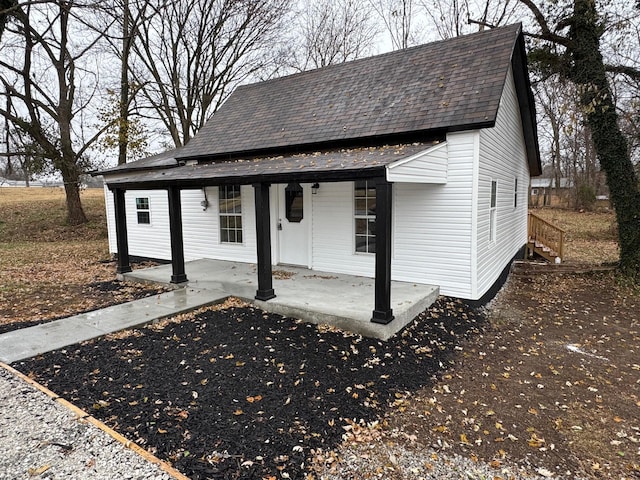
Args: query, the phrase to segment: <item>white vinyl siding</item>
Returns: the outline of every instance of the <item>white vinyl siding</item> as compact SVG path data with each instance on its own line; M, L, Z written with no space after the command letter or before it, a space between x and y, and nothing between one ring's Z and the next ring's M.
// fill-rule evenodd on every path
M521 201L514 207L514 178L528 178L529 174L519 109L512 73L510 68L494 128L480 130L480 155L477 212L478 222L477 243L477 288L473 298L480 298L497 279L510 260L526 242L527 230L527 202ZM491 180L497 180L495 244L490 241L491 209Z
M391 182L405 182L414 183L441 184L447 182L448 148L446 141L408 159L397 162L392 164L387 167L387 180Z
M473 171L476 132L471 132L447 134L447 148L449 156L447 168L447 183L439 185L400 183L394 184L394 241L392 267L392 279L420 283L439 285L441 294L465 298L470 298L472 289L471 279L472 271L471 241L472 237Z
M241 190L243 237L243 244L224 243L220 242L218 187L206 187L206 194L209 204L206 211L201 204L204 199L203 190L184 190L181 193L185 260L193 260L201 258L211 258L232 261L255 263L257 258L256 249L255 216L254 211L254 189L250 186L242 186Z
M112 191L108 189L107 185L105 183L104 188L105 202L106 218L108 238L109 249L109 253L113 254L118 252L117 251L115 221L114 198Z
M168 213L168 198L166 190L133 190L125 192L125 201L128 244L130 256L135 256L166 260L171 260L170 236ZM108 223L110 251L116 254L117 248L115 230L114 206L113 193L107 191L107 211L111 219ZM138 223L138 198L147 198L154 211L151 224Z
M354 189L353 182L339 182L337 183L323 183L317 194L312 196L312 216L313 220L312 233L312 265L315 270L372 277L374 274L375 256L371 255L355 253L354 196Z
M218 187L210 187L206 189L209 205L205 210L202 205L204 198L203 190L182 190L181 195L185 261L203 258L211 258L252 263L256 261L255 217L253 203L254 199L253 188L249 186L242 186L243 244L224 244L219 242ZM171 260L168 208L168 198L165 190L150 191L130 191L125 194L129 251L130 255L167 260ZM117 253L113 193L105 188L109 249L110 253ZM135 199L142 196L147 197L153 206L153 225L137 225Z

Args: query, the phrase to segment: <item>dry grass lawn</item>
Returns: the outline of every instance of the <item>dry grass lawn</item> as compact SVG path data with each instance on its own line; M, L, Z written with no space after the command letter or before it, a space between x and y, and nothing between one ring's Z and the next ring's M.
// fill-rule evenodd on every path
M92 282L110 280L114 275L114 269L109 257L104 206L104 192L100 189L92 189L82 192L82 201L90 223L77 227L71 227L65 224L66 208L63 188L0 188L0 324L57 317L94 307L84 292L86 285Z
M590 212L581 213L574 210L555 208L541 208L531 210L547 221L565 230L565 261L570 263L589 264L597 264L617 262L619 258L619 253L617 239L617 226L614 211Z

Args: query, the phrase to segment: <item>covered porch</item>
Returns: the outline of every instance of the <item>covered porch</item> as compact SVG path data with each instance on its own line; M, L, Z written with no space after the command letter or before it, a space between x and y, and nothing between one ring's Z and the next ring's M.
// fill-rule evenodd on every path
M239 297L267 311L300 319L317 324L327 324L362 335L386 340L406 326L421 312L428 308L438 296L439 290L437 286L391 281L391 307L394 313L394 320L386 324L371 322L371 305L374 301L375 280L371 278L322 272L294 266L277 266L273 271L273 288L279 294L268 301L254 299L258 283L256 264L208 259L202 259L184 263L190 289L218 292L221 300L229 296ZM160 283L168 283L172 270L172 265L163 265L121 274L127 280Z
M423 161L434 151L446 146L436 141L377 147L368 147L270 157L201 163L194 161L184 162L176 166L128 173L107 179L108 188L113 192L118 262L117 274L131 273L129 255L125 198L125 192L129 190L166 190L168 197L168 215L172 268L162 280L177 284L183 284L193 280L185 265L181 191L206 188L204 187L253 186L254 200L257 266L252 272L253 293L242 296L262 302L279 303L278 297L296 298L295 290L284 292L291 284L279 284L286 289L278 289L274 283L272 253L273 230L276 224L270 204L270 192L272 185L297 185L365 181L374 192L372 196L372 212L375 216L374 227L375 245L369 252L374 260L374 278L366 282L368 293L358 299L369 307L368 322L386 325L398 318L393 304L403 304L397 299L392 299L391 277L392 251L392 219L393 185L395 181L409 181L424 183L443 183L442 169L435 168L437 173L420 179L404 171L414 163ZM216 264L207 273L218 275L222 272L213 272L220 264ZM389 329L398 332L404 325L394 326ZM394 172L388 172L386 167L394 167ZM332 302L330 294L323 301ZM277 225L279 231L281 222L279 217ZM291 263L280 259L279 263Z

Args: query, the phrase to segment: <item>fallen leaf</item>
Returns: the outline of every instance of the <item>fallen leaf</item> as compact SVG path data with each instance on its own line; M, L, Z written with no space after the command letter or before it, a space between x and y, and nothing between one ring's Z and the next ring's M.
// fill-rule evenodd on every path
M47 464L37 468L30 468L29 467L28 472L30 476L36 476L40 475L50 469L50 465Z
M533 447L534 448L540 448L545 442L546 441L542 438L537 437L535 433L534 433L528 441L529 446Z
M554 476L554 473L547 469L543 467L539 467L541 468L537 468L537 473L544 477L549 478Z

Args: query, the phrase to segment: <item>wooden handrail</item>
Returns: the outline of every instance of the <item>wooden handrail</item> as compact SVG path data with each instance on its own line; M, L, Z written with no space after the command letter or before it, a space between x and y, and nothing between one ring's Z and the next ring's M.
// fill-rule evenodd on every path
M528 212L528 232L529 242L533 241L535 246L542 245L547 248L563 261L564 259L564 238L565 230L550 223L532 212Z
M529 218L533 217L538 221L543 223L554 229L559 231L563 233L567 233L565 232L567 231L547 221L538 215L532 212L528 212Z

